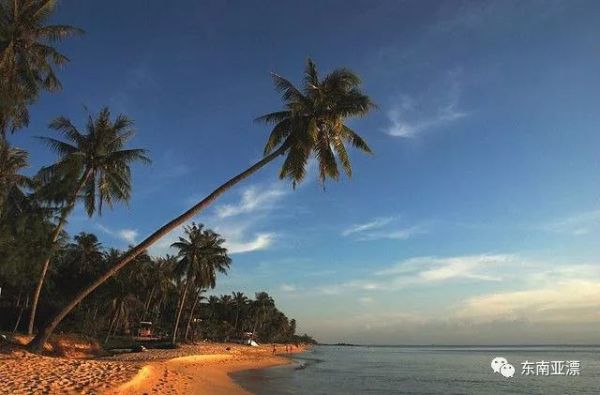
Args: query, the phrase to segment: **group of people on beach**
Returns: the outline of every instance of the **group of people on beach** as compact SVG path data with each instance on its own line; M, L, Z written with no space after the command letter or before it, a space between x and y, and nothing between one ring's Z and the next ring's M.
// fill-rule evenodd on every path
M292 345L285 344L285 352L292 352L294 346L297 350L298 348L298 344ZM277 350L275 344L272 344L272 354L275 354Z

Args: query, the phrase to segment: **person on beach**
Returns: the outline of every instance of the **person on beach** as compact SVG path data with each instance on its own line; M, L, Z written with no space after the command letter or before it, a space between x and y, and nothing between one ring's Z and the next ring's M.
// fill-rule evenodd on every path
M275 345L273 345L272 354L275 354L276 353L276 349Z

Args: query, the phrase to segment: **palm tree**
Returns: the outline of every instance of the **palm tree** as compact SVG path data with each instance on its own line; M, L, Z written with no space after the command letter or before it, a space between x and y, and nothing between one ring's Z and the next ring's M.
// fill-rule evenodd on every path
M238 325L240 313L245 306L246 308L247 302L248 304L248 299L244 294L243 292L233 292L232 295L233 302L236 307L236 312L234 328L237 334Z
M171 277L172 274L173 262L174 257L168 256L159 258L147 267L146 280L147 284L152 284L145 303L144 306L144 311L142 316L142 320L145 321L148 314L151 310L152 303L155 296L159 295L163 295L172 284Z
M257 329L262 327L266 321L267 317L269 313L273 308L275 304L273 298L269 296L267 292L259 292L255 294L254 309L255 321L252 333L255 337Z
M66 247L71 249L69 259L75 262L79 263L78 268L82 271L86 271L95 266L101 263L105 256L101 244L96 235L89 233L82 232L74 236L74 243L70 244Z
M281 93L284 104L284 110L265 115L257 120L274 125L265 148L265 156L252 166L227 181L202 200L179 216L164 225L123 256L121 260L73 298L68 304L51 319L29 345L30 350L39 352L50 335L65 316L89 294L137 256L166 235L191 219L207 207L220 196L237 184L280 156L287 155L280 172L280 178L290 179L293 186L302 181L306 172L307 159L314 154L319 163L321 181L324 182L327 177L338 179L337 161L331 147L338 153L339 160L347 174L351 175L351 167L344 143L348 143L365 152L370 153L370 149L364 139L343 123L347 118L366 115L374 106L370 99L359 90L360 80L354 73L347 69L336 69L321 80L318 76L315 64L309 59L306 66L303 90L298 89L288 80L273 73L275 88Z
M103 108L95 119L89 114L85 133L79 132L69 119L62 117L57 118L50 124L50 128L60 132L67 141L46 137L39 138L61 157L58 162L40 170L39 177L44 184L39 193L50 200L61 202L63 206L60 212L60 218L50 237L51 244L55 244L66 222L67 218L74 208L78 199L82 199L87 213L90 217L97 211L101 216L103 203L112 207L113 202L118 201L129 202L131 195L131 173L130 166L134 161L150 162L144 149L125 149L126 144L134 134L132 121L121 113L112 121L109 108ZM34 324L37 306L52 254L51 252L44 260L33 297L28 329L29 334L33 333Z
M195 291L194 301L191 307L190 314L189 314L185 332L184 336L184 340L187 341L188 339L189 331L190 331L195 310L197 306L201 301L206 299L207 298L202 295L207 291L205 289L199 288ZM192 340L193 342L194 333L195 329L193 332L192 330Z
M20 171L24 168L28 166L28 153L21 149L12 147L4 140L0 139L0 215L1 215L5 200L13 192L15 187L23 187L30 186L31 182L28 177L20 174Z
M226 241L216 233L210 230L204 230L202 225L197 225L194 223L190 226L185 227L185 234L188 238L180 237L179 240L171 245L178 250L179 263L177 267L177 273L184 278L184 282L183 289L176 317L173 333L172 342L176 343L177 332L188 289L192 283L200 288L214 288L216 284L216 280L217 272L226 274L230 264L231 260L227 254L227 249L221 245Z
M15 130L28 124L28 114L27 107L39 94L40 90L55 91L61 89L61 85L52 66L63 66L70 60L56 49L52 45L66 38L83 33L81 29L66 25L49 25L48 21L56 7L56 0L0 0L0 138L4 139L8 129Z

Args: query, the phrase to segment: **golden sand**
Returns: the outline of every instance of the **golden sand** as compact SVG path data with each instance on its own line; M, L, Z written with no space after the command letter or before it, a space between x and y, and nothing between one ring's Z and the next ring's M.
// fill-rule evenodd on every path
M117 395L150 394L248 394L241 387L231 380L229 374L236 371L260 368L289 363L289 359L280 355L273 355L271 346L252 347L234 344L210 343L203 343L199 345L187 345L174 350L151 350L144 352L123 354L105 358L89 359L78 359L40 356L19 350L0 354L0 394L113 394ZM277 351L283 351L283 347L279 346ZM303 351L302 347L293 351Z

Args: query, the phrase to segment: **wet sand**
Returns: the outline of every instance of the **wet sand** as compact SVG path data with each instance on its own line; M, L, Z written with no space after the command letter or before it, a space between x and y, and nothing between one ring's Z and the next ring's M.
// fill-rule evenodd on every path
M117 395L140 394L244 394L248 393L229 377L229 373L250 369L262 368L289 363L289 359L281 355L287 355L281 345L277 349L284 352L273 356L271 346L252 347L234 344L210 343L203 343L198 345L187 345L174 350L150 350L146 352L122 354L103 358L89 359L77 359L39 356L20 350L0 354L0 394L30 394L34 393L55 394L113 394ZM303 352L302 347L293 352Z

